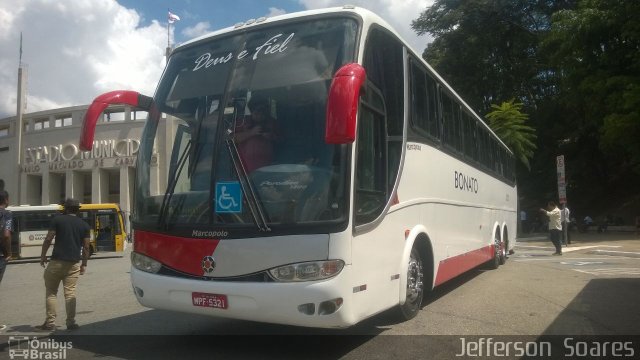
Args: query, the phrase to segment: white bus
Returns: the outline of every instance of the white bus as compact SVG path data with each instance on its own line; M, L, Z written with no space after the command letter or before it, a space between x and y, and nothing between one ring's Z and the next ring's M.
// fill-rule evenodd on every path
M134 241L131 276L136 298L143 306L212 316L313 327L348 327L394 306L403 320L417 316L425 292L468 270L485 263L498 268L515 244L516 222L516 190L513 155L471 108L380 17L364 9L347 6L253 20L193 40L174 49L153 98L131 91L115 91L98 96L88 110L79 144L83 150L91 149L97 117L110 104L125 104L150 111L138 153L133 221ZM166 172L154 160L166 139L174 141ZM265 114L269 121L260 123L257 114ZM166 121L158 114L167 113Z
M61 206L56 204L51 205L31 206L8 206L7 210L11 211L13 220L12 247L12 253L19 258L40 257L43 243L49 229L52 218L61 213ZM51 255L52 248L50 248L47 256Z

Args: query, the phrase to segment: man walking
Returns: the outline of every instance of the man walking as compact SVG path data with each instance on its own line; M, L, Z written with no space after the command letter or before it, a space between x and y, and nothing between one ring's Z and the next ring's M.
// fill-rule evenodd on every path
M79 328L75 320L76 308L76 287L79 276L85 274L89 254L90 226L77 216L80 206L77 200L69 198L65 201L63 215L56 216L53 220L42 247L40 264L44 267L47 262L47 252L54 238L55 242L50 262L46 268L44 274L46 293L46 318L45 323L35 328L45 331L55 331L57 293L60 282L63 284L66 314L66 325L68 330L74 330ZM77 263L82 260L81 266Z
M8 262L11 260L12 254L11 242L13 227L12 215L10 211L6 210L9 200L8 192L4 190L0 190L0 281L1 283ZM3 324L0 324L0 331L4 330L7 326Z
M550 238L556 249L556 252L552 255L562 255L562 246L560 237L562 229L561 221L561 215L560 210L553 201L549 201L547 207L548 210L540 209L541 212L545 213L549 218L548 227L550 235Z

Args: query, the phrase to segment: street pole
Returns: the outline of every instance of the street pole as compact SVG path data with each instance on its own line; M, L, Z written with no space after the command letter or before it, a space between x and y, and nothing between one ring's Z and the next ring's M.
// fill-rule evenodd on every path
M20 43L19 68L18 71L17 98L17 107L15 127L15 156L17 168L14 175L14 181L16 185L16 191L14 199L19 204L26 202L26 198L22 192L21 180L22 150L23 115L25 109L26 93L26 83L27 69L22 62L22 34L21 32Z

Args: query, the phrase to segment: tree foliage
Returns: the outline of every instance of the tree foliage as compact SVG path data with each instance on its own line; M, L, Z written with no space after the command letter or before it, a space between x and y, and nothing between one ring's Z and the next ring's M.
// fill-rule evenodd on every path
M534 142L536 138L535 129L525 124L528 118L527 114L521 112L523 105L522 103L515 103L515 98L500 105L491 104L493 110L486 116L489 121L489 125L492 129L514 153L515 157L523 163L528 169L530 168L529 159L533 156L536 146Z
M432 6L424 10L411 24L418 34L429 33L435 40L425 48L423 56L478 113L494 113L514 99L513 105L522 104L518 109L530 116L530 125L536 129L535 151L529 159L531 174L524 166L518 169L519 187L525 198L555 197L555 157L563 153L567 164L568 198L584 202L580 206L597 208L600 204L607 206L618 191L629 191L623 185L640 179L640 57L640 0L436 0ZM499 134L507 143L507 134ZM491 104L503 104L496 108Z
M554 14L551 31L543 43L543 49L548 52L551 62L560 74L559 81L563 103L568 107L580 109L580 115L585 130L597 130L599 147L604 153L615 160L618 166L631 167L640 173L640 98L640 22L637 17L640 12L640 2L633 0L619 0L614 2L602 0L586 0L580 2L576 9L560 11Z
M440 72L475 109L482 113L487 112L492 104L514 98L520 99L525 104L534 105L538 99L546 94L550 85L546 75L546 66L537 55L537 49L542 35L549 29L551 16L555 10L565 8L570 1L478 0L436 0L434 4L423 12L412 24L412 28L419 34L430 33L435 39L424 51L423 57Z

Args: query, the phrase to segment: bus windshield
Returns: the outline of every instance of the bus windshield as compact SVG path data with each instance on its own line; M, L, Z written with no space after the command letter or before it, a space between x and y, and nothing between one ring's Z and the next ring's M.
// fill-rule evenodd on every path
M354 60L358 26L356 20L349 18L320 19L257 28L188 45L172 54L154 99L159 112L167 113L166 124L160 124L158 116L152 113L143 133L139 153L134 222L144 227L159 226L168 229L183 225L190 226L237 227L267 230L303 225L345 222L347 213L347 145L332 145L324 142L326 100L332 76L339 67ZM159 139L171 139L172 147L166 169L152 167L154 151L166 151L153 144Z

